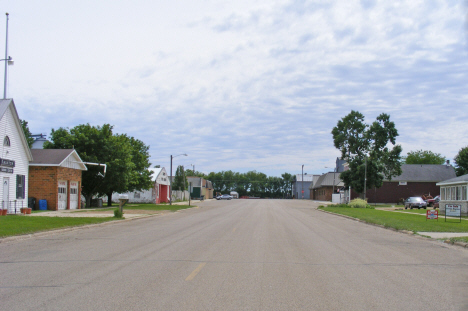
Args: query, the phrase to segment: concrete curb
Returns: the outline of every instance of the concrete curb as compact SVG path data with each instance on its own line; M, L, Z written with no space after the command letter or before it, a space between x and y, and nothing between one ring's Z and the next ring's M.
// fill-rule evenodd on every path
M158 214L153 214L136 217L128 218L129 219L114 220L96 224L85 225L81 226L70 227L55 229L45 231L37 232L29 234L5 237L6 238L0 238L0 244L14 241L18 241L25 240L33 238L41 237L58 233L85 229L89 229L95 227L107 225L115 224L152 217L161 216L165 215L170 213L160 213ZM194 208L197 206L192 206L194 207L183 209L184 210L189 210ZM175 213L180 212L180 210L173 212Z

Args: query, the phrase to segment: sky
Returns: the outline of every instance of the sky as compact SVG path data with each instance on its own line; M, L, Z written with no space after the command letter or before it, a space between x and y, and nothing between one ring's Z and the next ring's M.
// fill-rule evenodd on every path
M381 1L361 0L238 0L158 1L142 0L125 1L113 0L44 0L38 1L0 0L0 7L9 14L8 53L16 63L8 68L7 97L14 99L20 118L28 121L31 132L49 135L52 128L72 128L80 124L102 125L113 124L115 133L126 133L150 146L151 164L169 168L170 155L189 154L174 158L173 166L182 165L205 173L229 170L240 172L253 170L277 177L285 172L299 174L304 164L304 173L319 174L332 170L340 153L334 146L331 131L338 121L353 110L361 112L369 125L382 113L389 114L399 133L396 143L403 147L402 155L421 149L441 154L452 162L459 150L468 144L468 0ZM0 15L0 47L5 43L6 15Z

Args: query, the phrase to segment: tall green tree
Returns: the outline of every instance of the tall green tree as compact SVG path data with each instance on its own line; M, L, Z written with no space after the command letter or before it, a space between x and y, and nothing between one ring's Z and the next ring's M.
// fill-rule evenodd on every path
M21 126L27 142L30 149L34 141L34 138L30 136L32 135L29 129L28 122L20 119Z
M465 147L460 149L458 153L455 157L454 160L455 164L455 168L457 176L468 174L468 146Z
M440 165L445 163L446 159L441 154L437 153L433 153L432 151L426 150L418 150L416 151L412 151L407 153L407 156L403 158L405 164L438 164Z
M390 116L384 113L380 114L374 122L370 125L365 124L364 115L356 111L350 111L352 112L340 120L331 132L333 136L334 146L341 151L341 158L348 162L350 170L340 173L340 177L346 186L350 186L356 191L360 193L364 191L365 177L366 179L366 188L380 187L386 179L391 180L392 177L397 176L401 174L401 153L402 149L400 145L396 145L396 139L398 132L395 126L394 122L390 121Z
M103 178L103 167L91 165L87 165L88 170L83 172L82 177L82 193L86 199L86 204L89 208L91 199L95 195L103 196L108 195L108 204L111 204L111 197L113 192L124 192L143 189L151 183L151 173L147 171L150 166L149 160L148 147L140 141L122 134L113 134L113 126L106 124L102 126L92 126L89 124L82 124L71 129L67 128L52 129L50 137L51 141L44 144L44 149L75 149L83 161L107 165L107 172Z
M173 183L172 184L172 190L181 190L183 191L187 189L188 185L188 181L186 177L185 173L182 166L180 165L179 165L176 170Z

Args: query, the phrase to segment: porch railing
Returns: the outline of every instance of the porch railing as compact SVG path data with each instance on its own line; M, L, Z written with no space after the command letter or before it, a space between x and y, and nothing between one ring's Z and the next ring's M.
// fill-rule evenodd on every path
M1 203L2 210L8 209L7 210L9 211L6 213L11 214L19 214L21 210L21 208L26 207L24 201L25 200L20 200L6 201L2 200Z

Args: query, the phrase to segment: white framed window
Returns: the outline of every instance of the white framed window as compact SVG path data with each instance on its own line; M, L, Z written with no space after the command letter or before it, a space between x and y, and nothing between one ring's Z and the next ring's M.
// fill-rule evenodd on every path
M466 201L467 199L467 186L465 185L466 186L462 186L461 189L462 193L461 200Z
M445 194L447 192L445 191L446 189L445 187L441 187L441 192L440 196L441 200L446 200Z
M10 140L8 136L5 136L4 141L4 146L8 146L8 148L11 144L10 145Z

